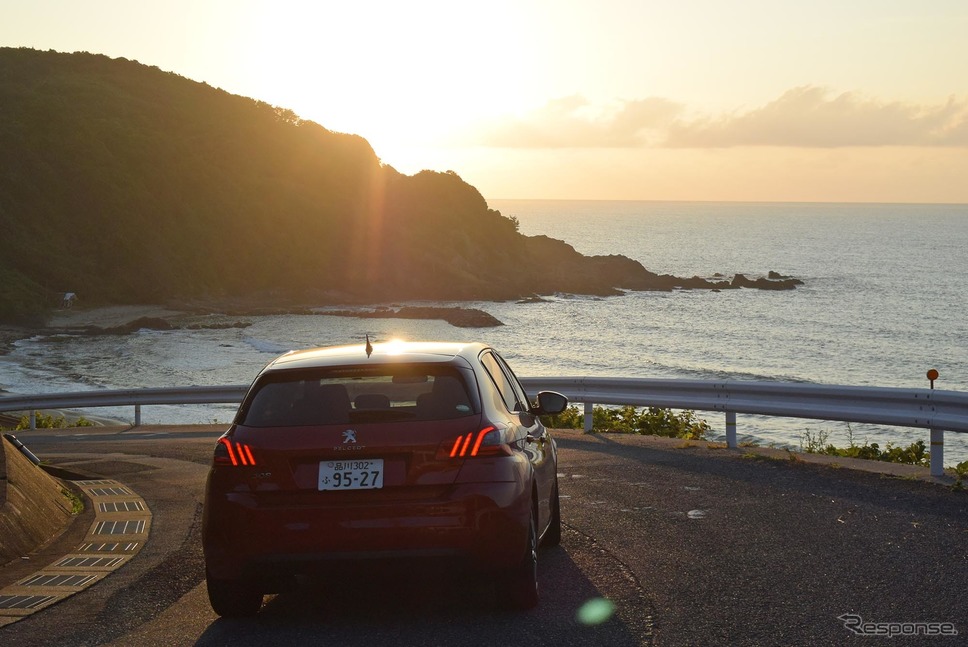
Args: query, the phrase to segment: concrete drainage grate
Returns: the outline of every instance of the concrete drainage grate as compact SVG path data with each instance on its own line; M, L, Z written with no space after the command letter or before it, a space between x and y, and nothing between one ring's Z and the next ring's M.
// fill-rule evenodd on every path
M105 502L99 503L99 510L106 513L121 512L139 512L145 509L144 504L140 501L126 501L122 502Z
M141 544L138 542L131 542L123 543L115 542L113 543L90 543L82 544L76 552L82 553L97 552L135 552Z
M131 496L132 492L126 488L118 486L119 487L103 487L93 488L88 491L91 496Z
M56 596L46 595L0 595L0 609L33 609L50 601L55 599Z
M38 586L61 587L81 587L95 579L96 575L69 575L47 574L38 574L20 583L23 586Z
M93 534L97 535L112 534L140 534L144 533L145 527L145 520L114 521L105 521L97 522L94 529Z
M55 566L65 568L111 568L118 565L123 561L124 557L68 557L57 563Z
M29 577L0 591L0 628L47 607L99 581L111 571L122 566L139 552L147 539L152 515L142 498L113 479L73 481L94 501L95 518L85 540L75 551ZM123 498L127 500L104 501L103 497ZM120 537L104 537L104 535L129 535L119 542Z

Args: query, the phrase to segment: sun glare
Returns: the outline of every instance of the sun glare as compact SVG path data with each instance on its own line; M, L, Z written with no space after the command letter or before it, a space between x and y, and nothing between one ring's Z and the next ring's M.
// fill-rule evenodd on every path
M484 12L474 5L448 2L300 4L296 12L275 4L251 15L245 29L239 29L231 47L239 54L237 84L246 94L287 108L332 130L365 136L383 161L403 171L421 165L425 148L444 145L455 133L489 115L513 112L529 95L529 74L523 62L532 59L531 44L514 3L497 1Z
M400 355L405 349L407 343L403 340L398 338L394 338L384 344L384 350L387 355Z

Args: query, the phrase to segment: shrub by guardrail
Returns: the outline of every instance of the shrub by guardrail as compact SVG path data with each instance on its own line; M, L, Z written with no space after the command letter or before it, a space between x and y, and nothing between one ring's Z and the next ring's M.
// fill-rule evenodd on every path
M599 405L593 408L593 432L616 432L631 433L697 440L703 440L711 429L710 425L703 419L698 418L695 412L688 410L677 412L667 408L647 407L640 409L630 405L619 407L606 407ZM584 412L576 406L570 406L560 414L543 418L544 424L550 428L569 429L583 429L585 423Z
M861 446L855 443L852 429L848 423L848 447L838 447L828 441L830 433L824 430L813 433L805 431L801 438L800 446L802 452L850 458L856 458L921 466L930 467L930 453L927 446L923 440L916 441L906 447L896 446L889 442L885 449L881 449L878 443L871 443L866 441ZM956 469L962 465L968 467L968 460L958 465Z
M20 419L16 426L11 429L15 431L25 430L33 428L53 428L86 427L95 426L95 424L83 417L81 417L69 422L65 416L56 416L53 414L45 414L42 412L35 412L34 426L32 427L29 415L23 415ZM6 428L0 426L0 430L6 431Z

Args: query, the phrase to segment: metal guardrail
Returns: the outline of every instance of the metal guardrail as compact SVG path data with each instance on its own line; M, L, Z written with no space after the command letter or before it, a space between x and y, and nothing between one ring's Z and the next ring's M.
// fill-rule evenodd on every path
M231 385L229 386L198 386L85 391L64 393L32 395L11 395L0 397L0 411L30 411L30 428L35 429L35 411L43 409L80 408L118 406L135 406L135 426L141 425L141 405L166 405L228 403L240 404L249 385Z
M799 383L596 377L537 377L521 379L530 392L554 390L566 395L570 401L585 403L585 431L591 431L594 404L647 406L704 411L719 411L725 414L727 445L736 448L736 414L741 413L785 417L844 421L930 429L931 475L943 475L943 431L968 433L968 393L942 390L805 384ZM141 424L140 406L219 403L240 403L248 385L158 388L92 391L25 396L17 395L0 396L0 411L30 411L31 425L34 429L34 411L40 409L135 406L135 427Z
M720 381L637 378L584 377L523 378L522 382L529 391L554 390L568 397L570 401L584 403L585 431L591 431L594 404L648 406L705 411L722 411L725 415L727 446L736 447L736 413L742 413L781 417L844 421L930 429L930 471L933 476L943 475L943 439L945 430L968 434L968 393L942 390L725 380Z

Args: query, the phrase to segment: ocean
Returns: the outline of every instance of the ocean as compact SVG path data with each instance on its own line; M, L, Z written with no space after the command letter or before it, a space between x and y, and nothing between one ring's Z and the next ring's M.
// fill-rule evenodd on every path
M806 284L792 291L751 290L640 292L605 298L558 294L541 303L481 302L459 304L488 311L506 325L492 329L459 329L441 321L358 319L322 315L247 317L253 325L243 329L143 332L124 337L36 337L18 342L10 354L0 357L0 388L20 394L90 389L247 383L266 362L288 349L361 341L366 333L377 339L480 339L497 347L520 375L619 376L703 379L770 380L844 385L927 388L926 370L939 370L936 388L968 391L968 253L968 205L938 205L490 200L488 205L518 219L521 233L563 239L584 255L624 254L655 272L685 277L744 274L753 279L772 271L802 279ZM784 419L741 415L738 422L739 439L798 449L805 433L828 433L830 442L846 446L849 427L843 422ZM229 405L142 408L145 423L205 423L230 421L235 409ZM853 424L849 430L855 442L903 445L928 438L928 431ZM968 439L965 434L947 433L944 464L968 461ZM724 424L721 414L702 413L721 437ZM131 408L91 412L131 420Z

